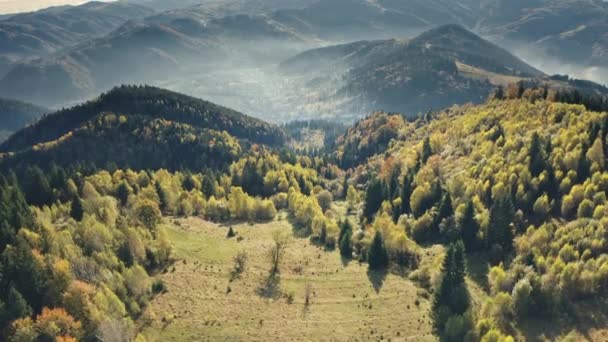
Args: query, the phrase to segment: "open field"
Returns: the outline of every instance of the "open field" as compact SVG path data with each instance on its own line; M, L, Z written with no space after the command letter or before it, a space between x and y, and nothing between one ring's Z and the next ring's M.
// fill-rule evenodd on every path
M283 220L268 224L250 225L235 225L235 230L243 240L226 239L227 228L194 218L176 220L166 226L173 241L177 262L174 269L161 276L169 291L151 302L146 315L154 317L152 325L145 329L146 336L154 341L275 340L329 340L333 341L372 340L390 340L433 341L437 339L431 333L430 302L419 295L425 292L409 280L393 274L368 274L366 265L343 261L338 251L326 252L310 243L309 239L294 239L286 251L279 278L274 281L268 279L270 265L268 256L272 243L272 233L277 229L291 231L291 225ZM248 254L247 268L240 278L230 282L230 274L234 264L233 258L241 250ZM311 295L310 304L305 306L305 294L308 286ZM441 252L439 248L433 248L431 252ZM288 296L294 296L290 305Z

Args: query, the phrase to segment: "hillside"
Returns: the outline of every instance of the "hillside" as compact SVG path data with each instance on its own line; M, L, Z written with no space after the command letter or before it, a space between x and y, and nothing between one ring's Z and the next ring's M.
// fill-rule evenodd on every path
M44 114L49 112L50 110L34 105L14 100L0 98L0 140L5 141L10 134L25 127L26 125L34 122Z
M37 160L72 155L88 164L85 149L116 163L146 161L152 169L177 156L164 148L170 140L183 148L178 154L202 158L184 171L115 169L89 171L81 166L77 172L54 166L44 173L31 165L18 175L0 179L1 213L5 225L0 240L0 262L7 277L0 278L1 301L10 305L6 319L0 321L6 336L69 337L112 336L116 331L139 340L239 339L435 340L448 337L456 341L519 340L602 340L608 332L604 313L608 286L608 250L604 228L606 217L608 113L590 112L584 106L555 102L557 93L538 98L540 88L526 88L522 97L456 107L407 122L398 114L377 113L358 122L339 139L333 153L313 157L297 155L295 151L254 149L238 153L238 143L228 136L174 121L142 115L99 115L60 140L18 153L36 153ZM223 160L221 144L230 144L237 153L227 159L229 167L211 163ZM355 166L342 163L352 153L361 156ZM209 145L185 138L190 134L192 138L215 139L217 144ZM47 322L63 322L59 330L43 330ZM63 144L82 146L83 152L62 150Z
M26 166L29 162L47 167L52 160L63 166L79 162L89 162L101 166L113 162L119 165L141 168L167 168L194 167L225 165L240 153L240 145L235 139L274 146L282 144L285 140L285 135L279 128L237 112L208 102L157 88L147 87L128 87L122 86L102 95L94 101L47 115L34 124L19 131L0 146L2 152L12 152L3 161L4 166ZM100 146L105 146L100 153L90 154L89 150L94 150ZM161 150L164 158L157 158Z
M364 212L392 214L414 240L425 245L432 241L446 243L463 238L470 258L484 260L485 268L468 267L469 274L491 298L475 305L477 328L486 323L481 333L503 334L512 335L518 340L536 340L542 336L555 341L571 332L573 340L602 341L607 323L600 307L606 297L606 249L603 224L605 220L604 185L606 152L606 113L593 113L581 106L541 101L510 100L450 109L433 116L405 123L399 115L377 114L364 119L341 140L336 155L339 160L350 160L376 143L372 137L388 127L387 121L397 122L391 128L393 140L386 148L369 154L354 171L353 180L373 179L367 183L369 190L379 181L389 194L377 198L368 190ZM522 298L522 286L531 291L529 297ZM393 184L399 184L393 192Z
M411 117L429 110L437 110L455 103L483 102L495 86L523 79L539 77L543 74L506 51L486 41L458 25L447 25L426 32L408 41L395 40L363 42L319 49L305 52L281 64L288 77L299 77L311 93L320 88L325 97L333 101L342 98L349 103L343 111L352 111L358 109L358 113L378 109L405 113Z
M523 42L548 57L555 56L565 62L588 66L599 66L606 67L608 46L607 42L608 12L608 5L605 1L597 0L583 0L579 1L567 0L554 0L518 1L491 0L482 2L481 11L477 26L482 34L493 36L502 41Z
M152 14L152 10L142 6L123 3L89 2L83 5L54 7L33 12L13 15L0 22L0 56L17 56L21 58L28 58L44 56L80 42L105 35L112 31L129 20L142 18Z
M47 58L35 60L15 66L0 81L0 93L20 99L26 99L51 106L60 106L89 98L101 91L122 83L149 83L179 79L191 79L193 71L197 74L234 65L256 65L292 55L303 42L301 38L269 17L262 15L237 15L214 18L202 6L152 15L141 21L126 23L103 37L89 40Z

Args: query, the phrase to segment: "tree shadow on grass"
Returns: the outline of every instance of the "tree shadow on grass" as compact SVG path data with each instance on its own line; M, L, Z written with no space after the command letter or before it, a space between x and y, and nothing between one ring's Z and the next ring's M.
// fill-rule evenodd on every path
M295 222L292 217L288 214L287 221L291 224L294 237L299 238L305 238L309 237L312 233L312 231L308 228L303 227Z
M604 329L608 324L608 299L595 297L591 299L581 300L575 303L565 303L563 307L551 316L531 317L520 323L519 326L526 340L533 341L546 339L551 340L556 340L572 331L576 331L585 341L592 341L599 336L591 336L591 331Z
M473 281L479 286L486 291L490 290L489 289L488 277L487 277L489 270L489 260L488 256L484 253L475 253L467 255L467 270L468 274Z
M259 296L268 299L276 299L281 296L280 281L280 276L278 272L270 272L268 276L262 282L256 291Z
M350 263L352 260L352 258L350 257L346 257L342 255L341 256L341 260L343 267L347 267Z
M388 269L374 270L368 269L367 274L368 278L374 289L376 293L379 293L383 285L385 280L388 273Z

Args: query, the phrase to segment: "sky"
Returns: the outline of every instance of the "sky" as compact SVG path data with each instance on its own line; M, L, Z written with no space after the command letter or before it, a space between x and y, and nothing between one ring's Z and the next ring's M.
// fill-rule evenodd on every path
M13 13L33 11L44 8L52 6L65 5L79 5L88 1L82 0L0 0L0 14L4 14Z

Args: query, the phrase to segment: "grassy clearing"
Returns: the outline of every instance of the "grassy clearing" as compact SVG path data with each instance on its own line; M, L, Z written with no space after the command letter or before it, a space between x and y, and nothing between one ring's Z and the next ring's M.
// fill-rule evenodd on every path
M420 296L423 291L412 282L396 274L368 273L366 265L344 261L337 251L326 252L311 244L308 239L294 239L287 249L278 278L269 279L269 251L272 245L272 233L277 229L292 231L291 225L284 220L266 224L233 226L241 240L226 238L228 228L194 218L176 220L166 224L178 261L173 268L159 277L167 284L168 292L152 300L146 314L151 324L143 330L147 337L154 341L258 340L397 340L430 341L436 340L431 331L430 301ZM246 270L238 279L230 282L234 255L244 250L248 255ZM425 252L425 262L436 265L441 249L434 246ZM305 305L307 289L310 295L309 304Z

